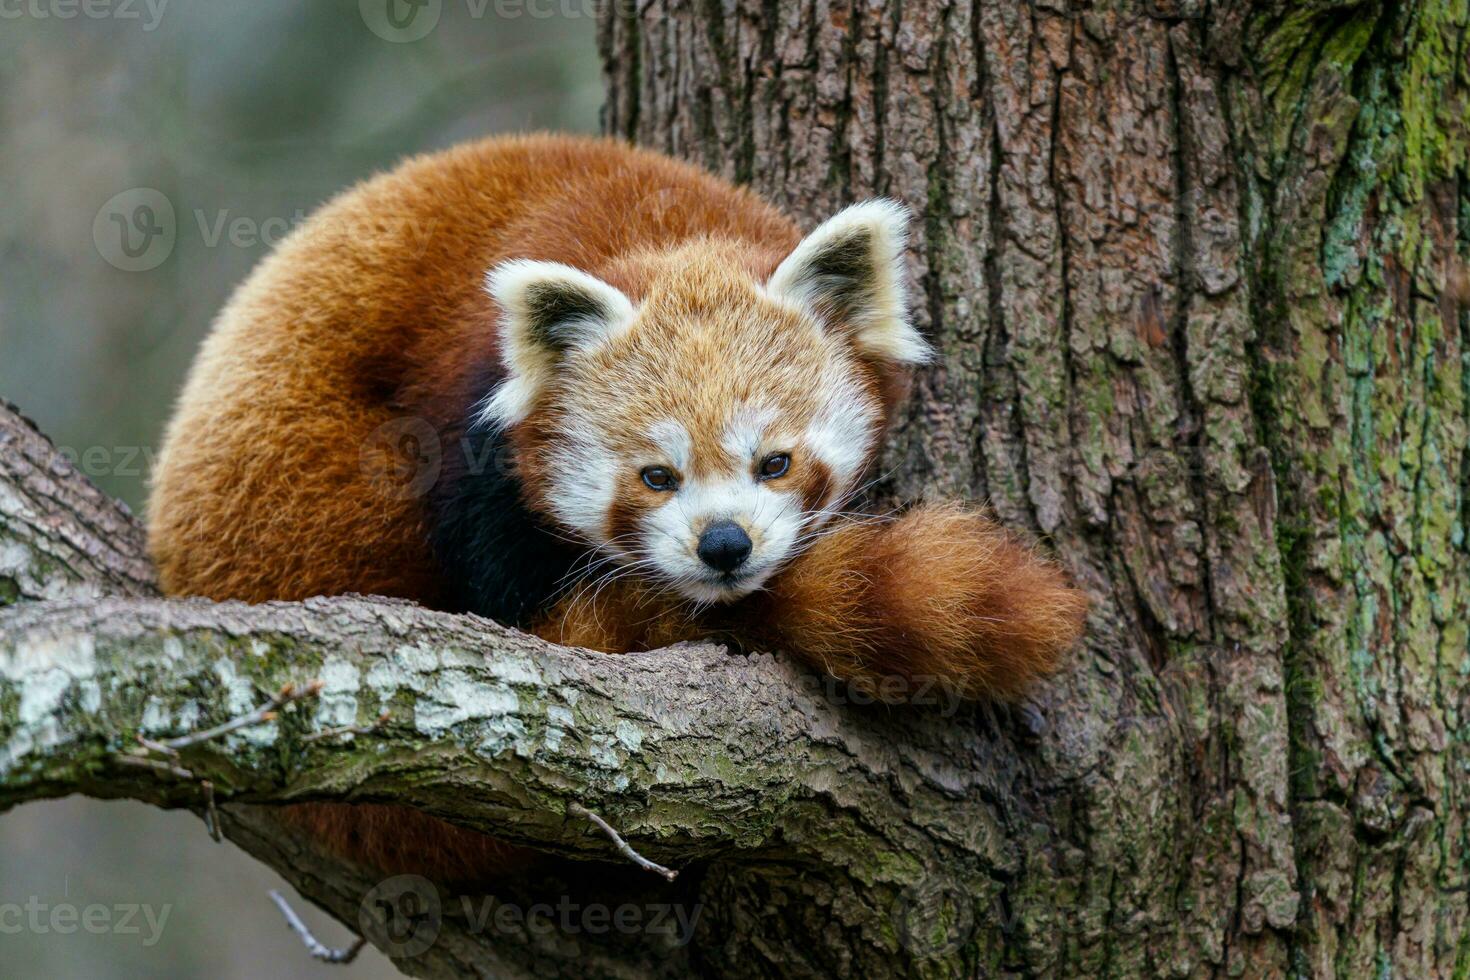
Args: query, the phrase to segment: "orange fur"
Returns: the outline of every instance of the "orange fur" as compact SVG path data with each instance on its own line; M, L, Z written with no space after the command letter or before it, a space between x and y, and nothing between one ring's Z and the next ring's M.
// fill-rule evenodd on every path
M745 244L737 261L766 276L799 238L794 224L753 195L676 161L614 141L552 136L488 140L417 159L359 186L327 205L260 266L222 311L195 364L168 430L153 481L148 516L150 547L167 593L260 601L352 592L399 596L438 606L444 593L428 546L422 497L383 488L367 458L384 426L391 445L404 418L423 418L438 428L464 402L457 390L467 350L494 348L494 311L482 292L484 270L513 256L554 259L593 271L635 297L647 288L651 267L636 260L641 250L714 236ZM419 813L402 820L402 808L306 806L287 817L360 863L458 875L468 869L494 875L520 858L497 842Z
M650 383L693 390L691 431L715 431L719 410L749 379L723 377L717 386L702 371L725 357L721 343L781 344L750 325L757 319L796 336L797 315L756 295L748 281L764 282L800 239L795 225L752 194L670 159L609 140L531 136L490 140L410 161L334 200L262 264L221 313L182 394L155 473L149 512L150 545L168 593L259 601L351 592L399 596L442 608L447 590L428 543L425 497L384 482L382 461L394 459L400 439L450 429L480 395L472 362L496 355L496 311L481 285L484 271L509 258L540 259L574 265L666 315L668 322L704 325L681 333L689 363L651 360ZM959 509L920 508L890 522L841 524L746 601L700 613L636 580L566 599L542 617L535 631L553 641L623 653L716 634L752 645L786 647L821 668L889 696L884 677L942 676L968 695L1012 696L1051 667L1079 631L1084 602L1051 564L984 519ZM355 860L387 870L415 870L458 881L496 873L524 862L526 853L400 807L313 805L291 809L287 818ZM797 412L833 342L808 332L766 374L785 411ZM553 405L511 429L523 493L534 507ZM867 397L890 410L903 392L903 374L865 360L853 368ZM797 458L790 479L809 509L825 501L832 475L819 461ZM610 391L583 391L640 430L656 415ZM613 529L634 524L653 500L629 491L607 518ZM716 447L694 445L696 462L712 456ZM631 349L612 344L602 355L613 359Z
M924 506L890 521L842 523L776 579L749 620L749 638L766 646L786 648L834 676L850 681L887 700L901 700L925 681L950 686L964 697L1017 698L1031 682L1057 668L1061 655L1079 638L1088 603L1083 593L1069 586L1060 569L1011 533L978 514L956 506Z
M649 649L684 640L723 634L745 647L789 650L831 675L886 700L898 701L928 685L946 686L964 698L1018 698L1030 683L1055 669L1062 655L1079 638L1088 604L1085 595L1069 585L1059 567L1041 557L1020 538L977 513L955 505L917 507L892 520L849 519L839 522L760 593L734 609L717 607L695 616L683 602L626 579L595 595L576 595L560 603L537 628L538 634L555 642L615 652Z
M618 654L637 652L722 634L722 612L718 607L701 615L692 613L688 604L675 595L634 578L620 578L605 588L575 591L560 602L534 625L533 632L550 642Z
M413 416L443 426L468 352L494 348L494 311L481 286L486 269L510 257L553 259L593 272L637 298L657 271L650 251L715 237L742 244L719 249L724 259L766 275L799 238L794 224L756 197L682 163L614 141L552 136L488 140L413 160L329 203L262 264L221 313L195 364L168 430L154 477L149 509L150 546L167 592L258 601L350 592L393 595L435 604L442 594L426 539L422 497L384 492L363 456L382 430Z
M469 885L530 867L536 857L535 851L506 843L487 835L461 828L410 807L378 804L298 804L281 809L284 820L315 840L323 842L334 853L386 874L419 874L442 886Z

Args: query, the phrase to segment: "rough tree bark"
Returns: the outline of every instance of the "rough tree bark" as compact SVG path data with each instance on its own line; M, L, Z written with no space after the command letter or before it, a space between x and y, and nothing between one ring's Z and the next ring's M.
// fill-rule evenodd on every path
M1096 599L1085 651L1024 710L945 704L894 709L854 704L779 655L739 657L702 645L619 659L553 647L485 622L357 597L255 607L155 599L136 528L11 414L0 413L0 606L0 738L0 807L76 791L204 810L201 781L213 783L224 831L349 925L376 883L281 832L270 804L315 798L403 802L569 859L550 879L502 882L499 894L699 908L693 943L675 947L662 935L477 928L476 905L435 889L442 921L415 919L386 939L404 969L425 975L1312 975L1451 975L1470 971L1466 806L1470 754L1460 717L1469 708L1470 322L1452 280L1469 253L1467 3L913 0L849 4L652 1L608 4L600 41L609 83L607 130L705 163L814 221L849 200L878 193L904 198L922 214L913 255L921 321L945 355L919 382L888 459L887 495L986 498L1006 522L1044 534ZM325 683L271 722L182 750L189 778L120 761L143 736L172 737L247 712L288 681ZM574 802L603 815L643 853L682 872L674 884L615 862L606 840L567 811ZM387 708L389 721L365 734L310 740L312 733L372 721Z
M1467 918L1467 656L1470 327L1452 279L1470 247L1470 187L1467 183L1467 6L1464 0L1393 2L1142 0L870 0L858 3L652 0L606 20L600 37L609 88L605 128L739 179L812 221L850 200L880 194L907 200L922 216L912 257L922 322L945 356L921 382L890 454L891 494L983 497L1005 521L1047 535L1097 599L1086 656L1040 698L1048 730L1035 741L971 731L978 772L1005 766L995 793L969 792L987 846L964 854L981 928L952 973L1446 975L1470 970Z
M842 691L779 655L737 656L711 645L684 645L630 658L557 647L478 617L437 614L405 602L356 596L259 605L159 599L149 577L141 530L122 506L100 495L22 416L0 401L0 808L77 792L195 809L329 912L375 942L407 972L427 976L671 976L860 970L875 975L909 972L926 963L974 962L981 948L1001 950L978 930L978 918L1001 914L991 868L1015 869L997 804L1015 778L1015 760L992 752L1009 723L989 710L936 695L932 705L900 711ZM562 858L494 884L494 900L520 911L506 920L485 898L419 879L382 880L324 854L273 819L272 804L313 800L394 801ZM300 692L317 681L319 693L287 704L272 719L166 753L141 748L249 715L290 683ZM673 884L629 865L571 804L611 821L643 855L680 871ZM624 929L582 915L591 905L636 916Z

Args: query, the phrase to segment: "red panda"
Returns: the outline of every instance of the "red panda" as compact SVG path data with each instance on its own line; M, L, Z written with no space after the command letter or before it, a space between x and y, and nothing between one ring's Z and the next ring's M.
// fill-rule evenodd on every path
M934 355L907 317L902 259L907 217L901 205L879 200L849 206L807 235L755 194L654 153L604 139L531 136L488 140L412 160L330 202L260 266L221 312L189 377L164 440L149 503L150 546L168 593L259 601L351 592L400 596L437 608L485 614L557 642L620 654L706 636L794 653L836 677L900 699L906 682L936 677L968 696L1012 697L1054 666L1080 633L1086 599L1025 542L963 506L920 506L885 521L847 515L911 369ZM487 840L419 817L373 807L348 820L342 807L307 810L319 830L357 834L357 855L390 870L434 864L448 876L504 856ZM401 436L430 447L430 479L395 485L372 460L375 444Z

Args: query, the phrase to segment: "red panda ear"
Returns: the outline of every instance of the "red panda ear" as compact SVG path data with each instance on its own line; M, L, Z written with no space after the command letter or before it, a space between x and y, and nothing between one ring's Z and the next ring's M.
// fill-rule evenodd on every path
M879 198L847 207L811 232L776 269L765 286L767 293L806 309L828 328L848 331L861 354L878 360L903 364L928 362L934 352L908 321L903 256L909 212L902 204Z
M481 420L506 426L522 421L532 410L536 397L568 354L593 349L627 326L634 316L633 304L621 291L584 272L560 263L514 259L496 266L487 275L486 288L499 307L499 351L507 376L484 403Z

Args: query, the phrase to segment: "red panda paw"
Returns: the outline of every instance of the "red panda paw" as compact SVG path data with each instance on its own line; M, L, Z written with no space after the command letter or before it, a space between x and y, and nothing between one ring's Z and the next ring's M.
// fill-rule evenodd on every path
M916 507L890 523L848 525L826 536L773 586L780 642L838 676L886 700L906 700L915 691L942 686L964 697L1017 698L1036 679L1055 670L1064 654L1080 637L1088 604L1085 594L1069 585L1061 569L1011 533L974 512L955 506Z

